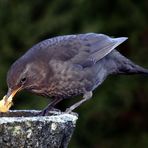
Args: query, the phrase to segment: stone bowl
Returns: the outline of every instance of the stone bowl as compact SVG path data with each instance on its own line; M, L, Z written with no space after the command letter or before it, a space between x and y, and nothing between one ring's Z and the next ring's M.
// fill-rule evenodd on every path
M69 114L58 111L53 111L49 112L49 115L45 116L38 116L36 115L40 112L36 110L11 110L8 112L4 113L0 113L0 148L67 148L69 142L71 138L73 132L76 125L76 122L78 118L77 114L73 113Z

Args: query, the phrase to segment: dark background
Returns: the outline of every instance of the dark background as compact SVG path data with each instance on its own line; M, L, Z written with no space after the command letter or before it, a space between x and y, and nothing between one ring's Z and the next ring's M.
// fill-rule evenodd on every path
M104 33L108 35L116 37L125 36L129 37L129 40L119 46L118 50L123 54L144 67L148 67L148 0L77 0L37 0L33 1L29 0L0 0L0 99L4 96L7 91L6 78L6 74L8 69L13 62L33 45L40 41L54 36L68 34L84 33L89 32ZM131 75L133 76L111 76L95 91L92 99L84 104L75 111L79 113L79 118L75 132L69 147L72 148L148 148L148 87L148 77L143 75L137 76ZM13 109L42 109L47 105L48 99L39 97L26 92L22 92L15 97ZM66 100L58 107L64 108L77 100Z

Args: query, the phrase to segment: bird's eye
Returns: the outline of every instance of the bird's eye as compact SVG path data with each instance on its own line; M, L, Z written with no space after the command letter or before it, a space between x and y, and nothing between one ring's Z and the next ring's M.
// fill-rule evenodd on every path
M25 83L26 79L27 78L22 78L20 82L23 84Z

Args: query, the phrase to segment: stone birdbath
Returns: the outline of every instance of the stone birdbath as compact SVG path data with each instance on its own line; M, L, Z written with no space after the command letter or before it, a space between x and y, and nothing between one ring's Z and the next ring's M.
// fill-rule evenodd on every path
M0 113L0 148L67 148L75 127L76 126L76 122L78 118L77 114L73 113L69 114L58 111L52 111L46 116L36 116L36 114L40 112L39 111L33 110L11 110L5 113Z

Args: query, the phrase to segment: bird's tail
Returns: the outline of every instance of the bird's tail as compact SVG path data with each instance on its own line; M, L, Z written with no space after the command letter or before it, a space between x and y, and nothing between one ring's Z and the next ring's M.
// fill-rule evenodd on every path
M135 74L148 74L148 69L146 69L134 63L130 60L123 56L118 52L114 53L117 55L115 57L117 58L116 65L116 70L112 73L117 74L128 74L126 75Z
M132 62L128 63L127 64L122 66L119 70L118 74L128 74L126 75L131 74L148 74L148 69L146 69L140 66L135 64Z

